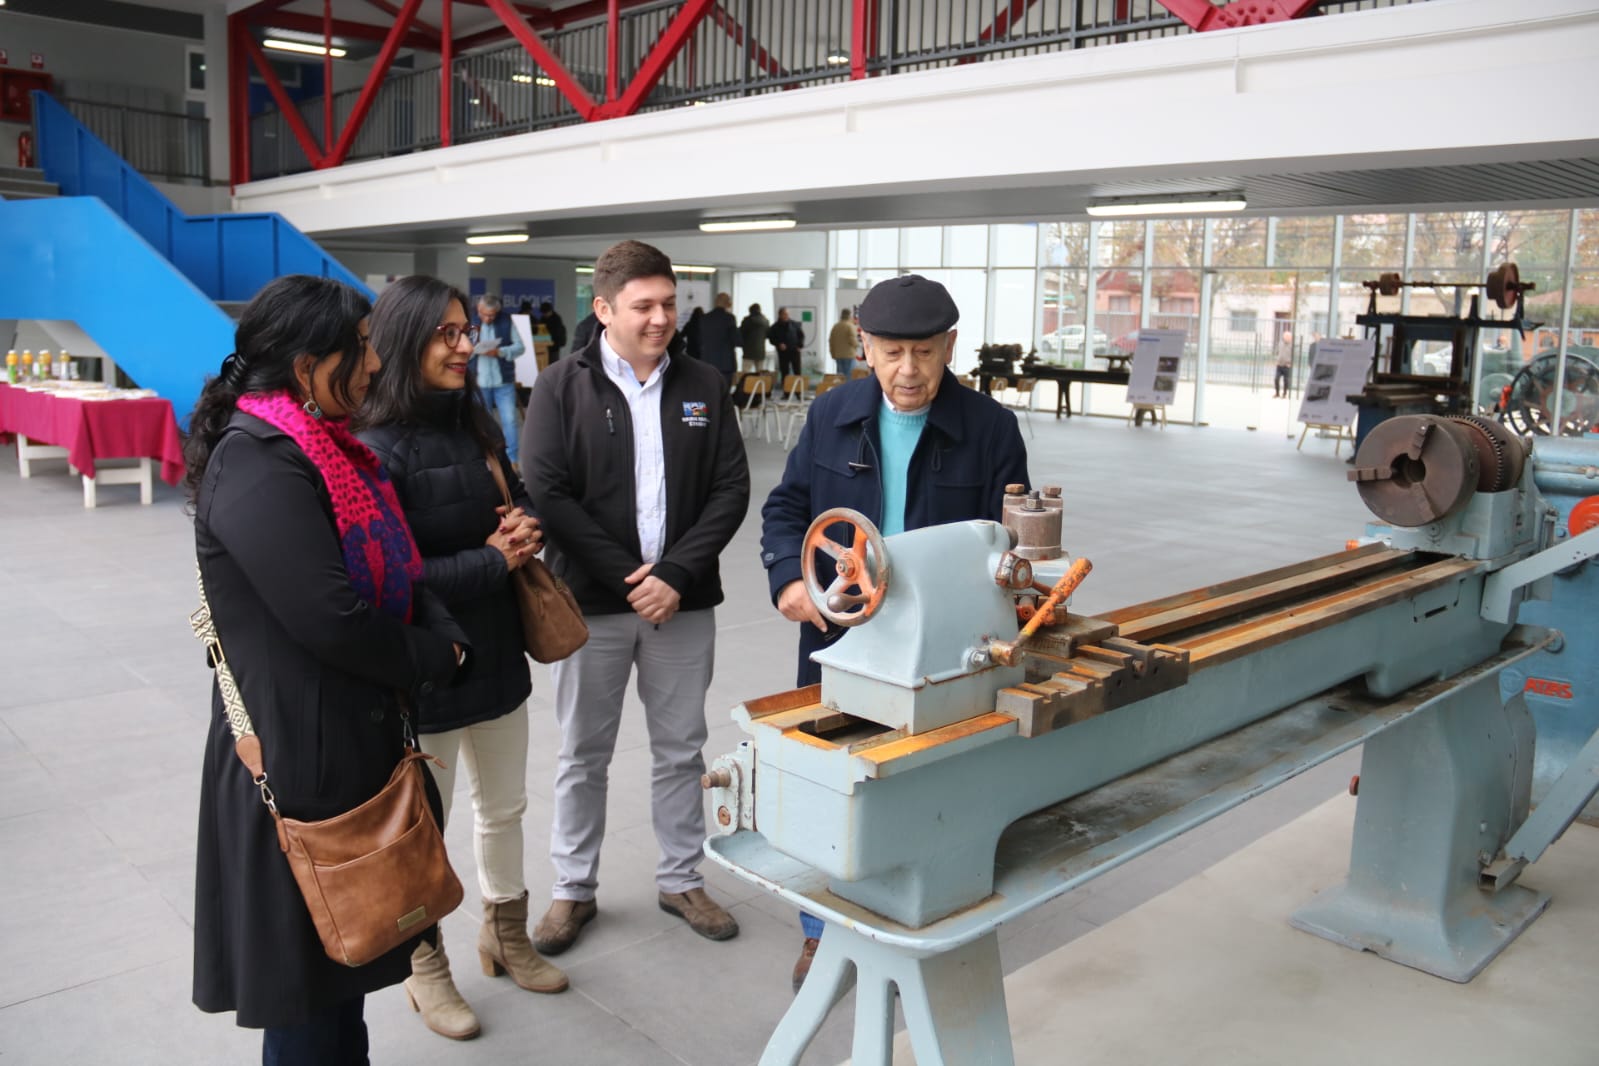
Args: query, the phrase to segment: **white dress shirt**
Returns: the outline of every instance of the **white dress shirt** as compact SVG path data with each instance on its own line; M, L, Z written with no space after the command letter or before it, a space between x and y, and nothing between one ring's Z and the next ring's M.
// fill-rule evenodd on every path
M666 517L666 481L661 413L662 380L671 356L664 355L645 381L639 382L632 367L615 352L603 331L600 337L600 353L605 372L622 392L628 405L634 438L635 509L642 562L658 563L663 548Z

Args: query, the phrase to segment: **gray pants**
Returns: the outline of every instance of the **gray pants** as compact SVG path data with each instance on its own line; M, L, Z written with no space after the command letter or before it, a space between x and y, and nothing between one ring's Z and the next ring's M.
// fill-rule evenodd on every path
M701 776L705 767L702 752L708 734L703 701L713 672L715 633L714 610L681 612L657 628L633 613L587 617L590 634L587 644L569 658L552 666L557 720L563 734L555 784L555 812L550 845L556 879L551 893L555 899L586 900L595 898L601 845L605 827L608 769L615 747L627 683L636 664L638 695L643 703L652 756L651 814L660 852L655 879L660 892L679 893L704 884L697 870L705 837Z

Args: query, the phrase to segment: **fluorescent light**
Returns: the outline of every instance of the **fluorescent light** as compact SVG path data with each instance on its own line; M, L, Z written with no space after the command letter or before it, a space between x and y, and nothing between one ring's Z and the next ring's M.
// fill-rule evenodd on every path
M1248 207L1243 192L1216 193L1182 194L1163 197L1110 197L1092 201L1087 208L1087 214L1096 217L1135 217L1171 214L1203 214L1240 211Z
M515 244L528 242L529 237L528 233L500 233L496 234L477 234L466 236L466 244L475 245Z
M592 266L575 266L575 272L579 274L587 274L591 275L595 272L595 268Z
M851 61L850 55L840 50L835 50L828 53L824 60L828 65L839 66L848 65Z
M330 55L334 58L344 58L347 53L345 49L337 47L326 48L322 45L274 38L267 38L262 43L265 48L281 51L318 56Z
M466 262L470 264L481 264L485 262L485 257L481 255L468 255L466 258Z
M710 219L702 220L699 224L699 229L704 232L715 233L783 230L795 228L796 222L792 217L780 216L767 216L767 217Z
M674 264L673 268L676 273L683 274L712 274L716 273L717 268L710 266L686 265Z

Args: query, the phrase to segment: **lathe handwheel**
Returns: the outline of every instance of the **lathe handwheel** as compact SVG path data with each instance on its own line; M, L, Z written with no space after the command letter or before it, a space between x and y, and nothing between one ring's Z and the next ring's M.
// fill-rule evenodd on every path
M832 508L818 515L807 530L801 551L802 574L807 594L825 619L841 626L855 626L867 621L877 612L886 593L890 570L884 539L873 523L860 512L848 508ZM818 550L834 560L835 576L824 589L815 560ZM850 527L852 545L841 544L827 535L828 527L841 524Z

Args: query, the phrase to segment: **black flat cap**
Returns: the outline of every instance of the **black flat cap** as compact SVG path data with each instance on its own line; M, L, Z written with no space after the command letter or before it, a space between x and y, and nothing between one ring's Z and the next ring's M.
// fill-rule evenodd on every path
M947 290L942 284L911 273L884 281L874 286L860 304L858 311L859 326L862 331L881 337L899 339L919 339L942 334L955 326L959 317L959 311Z

